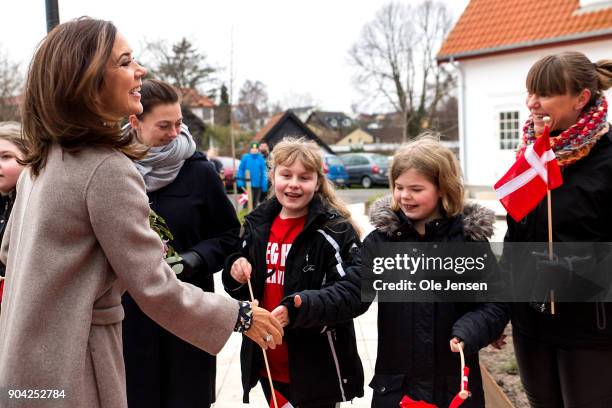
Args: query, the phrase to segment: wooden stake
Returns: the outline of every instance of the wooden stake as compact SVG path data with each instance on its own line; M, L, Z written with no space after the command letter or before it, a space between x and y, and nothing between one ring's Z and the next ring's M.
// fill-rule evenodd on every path
M547 189L547 196L548 218L548 246L549 260L553 261L553 248L552 225L552 220L551 197L551 191ZM550 291L551 310L551 314L555 316L555 304L554 291L552 288Z
M278 404L275 393L273 383L271 376L266 350L262 349L265 365L268 378L274 405L275 408L278 408ZM251 303L255 301L252 288L251 280L249 279L247 281L250 295L251 299Z
M548 226L548 246L549 260L553 261L553 244L552 225L552 221L551 192L549 188L547 182L547 204ZM552 288L550 291L551 310L551 314L555 316L555 304L554 291ZM543 118L545 126L549 126L551 119L547 116ZM549 146L546 147L549 148Z

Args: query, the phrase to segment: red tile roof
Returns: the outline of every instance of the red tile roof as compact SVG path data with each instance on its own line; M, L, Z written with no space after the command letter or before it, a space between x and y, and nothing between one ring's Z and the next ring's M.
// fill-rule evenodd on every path
M495 53L516 51L515 50L552 44L606 38L612 38L612 7L608 6L597 7L593 6L580 11L579 0L471 0L458 21L444 42L437 56L438 62L445 62L452 58L461 59Z
M183 104L184 104L190 107L197 107L214 108L215 106L214 102L206 96L200 94L196 89L190 88L181 88L182 96Z
M255 141L261 141L272 128L278 123L280 119L284 116L285 112L280 112L273 116L257 133L254 138Z

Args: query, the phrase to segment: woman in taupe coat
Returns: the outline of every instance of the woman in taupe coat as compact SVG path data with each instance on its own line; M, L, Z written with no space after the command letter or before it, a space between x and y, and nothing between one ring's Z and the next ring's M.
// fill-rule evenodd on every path
M0 318L0 407L126 407L125 377L122 353L121 324L124 315L120 297L126 289L145 313L165 328L198 347L216 355L233 331L242 331L265 348L281 342L282 330L277 321L260 307L216 295L179 281L163 259L163 244L148 224L149 209L143 181L130 160L143 157L147 148L122 134L119 125L121 118L142 111L139 91L142 78L146 72L133 58L129 45L110 22L84 18L57 26L41 43L30 66L23 109L24 136L32 148L24 161L28 166L17 184L17 196L0 251L0 260L6 264L6 283Z

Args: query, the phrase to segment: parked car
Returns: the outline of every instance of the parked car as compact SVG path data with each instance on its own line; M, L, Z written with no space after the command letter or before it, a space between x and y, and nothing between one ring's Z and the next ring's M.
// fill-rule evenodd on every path
M359 184L364 188L370 188L374 185L383 185L388 186L388 181L389 161L388 157L380 154L370 153L352 153L340 156L345 165L348 174L349 184Z
M342 160L337 156L329 153L325 153L322 158L323 160L323 170L327 178L337 186L344 187L348 186L348 175L344 164Z
M233 187L234 178L235 178L234 172L234 168L232 163L232 159L235 163L235 171L237 172L240 165L240 160L229 157L220 156L215 157L222 163L223 167L223 178L224 184L227 190L231 190Z

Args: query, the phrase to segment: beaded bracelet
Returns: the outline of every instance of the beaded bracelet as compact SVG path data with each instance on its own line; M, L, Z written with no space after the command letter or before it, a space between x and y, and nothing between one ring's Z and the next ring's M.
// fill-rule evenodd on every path
M246 301L240 301L239 304L240 305L237 320L234 329L235 332L242 333L246 331L251 327L252 321L252 317L253 311L250 303Z

